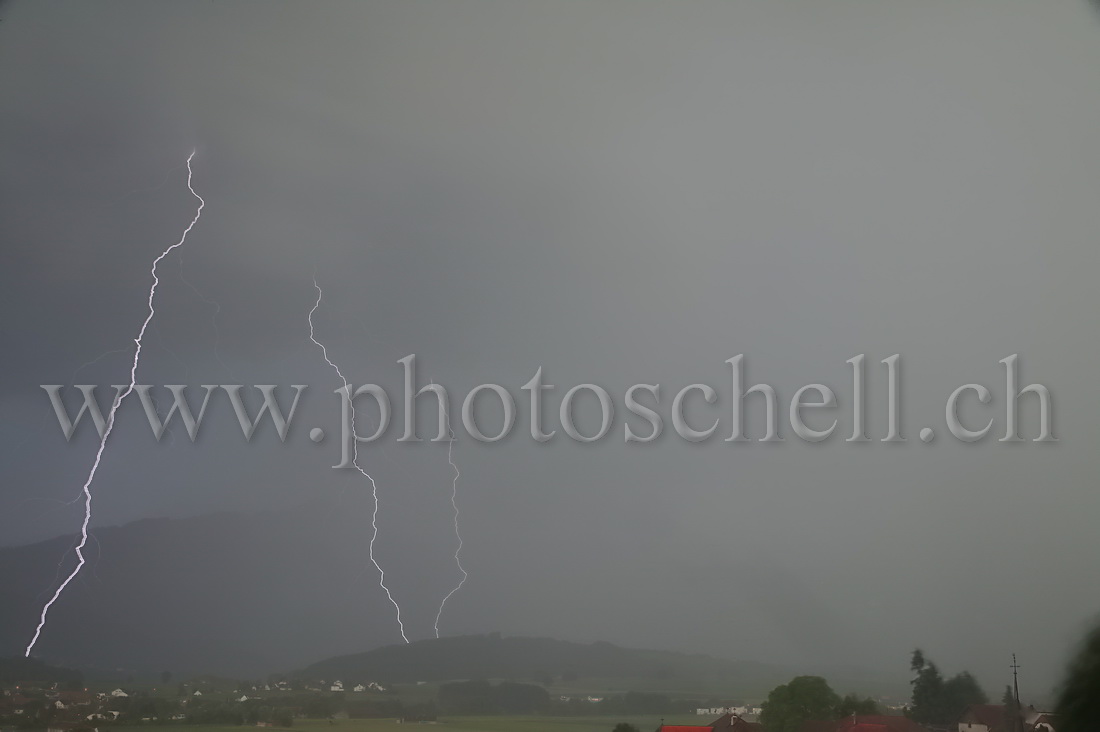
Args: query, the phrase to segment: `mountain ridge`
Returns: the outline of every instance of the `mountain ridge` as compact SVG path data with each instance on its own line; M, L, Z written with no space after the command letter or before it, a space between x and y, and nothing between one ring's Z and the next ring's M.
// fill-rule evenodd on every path
M604 641L585 643L541 637L513 636L505 637L498 633L454 636L384 646L367 651L330 657L314 663L294 673L299 676L332 678L336 676L384 680L392 683L433 682L475 678L536 679L547 677L604 677L665 679L706 678L744 678L781 673L778 667L754 661L730 661L699 653L628 648Z

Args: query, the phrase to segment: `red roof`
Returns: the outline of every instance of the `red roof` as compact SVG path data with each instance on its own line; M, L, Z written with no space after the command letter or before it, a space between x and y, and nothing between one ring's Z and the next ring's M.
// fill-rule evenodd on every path
M731 713L725 713L720 717L708 726L713 730L729 730L732 732L758 732L762 729L762 725L757 722L747 722L739 716Z
M712 727L708 726L677 726L663 725L658 728L658 732L713 732Z
M805 720L799 728L799 732L835 732L836 728L837 722L831 721Z
M972 705L967 708L963 716L963 721L970 721L974 723L982 724L991 730L1001 729L1005 722L1006 717L1005 713L1005 709L1003 705Z

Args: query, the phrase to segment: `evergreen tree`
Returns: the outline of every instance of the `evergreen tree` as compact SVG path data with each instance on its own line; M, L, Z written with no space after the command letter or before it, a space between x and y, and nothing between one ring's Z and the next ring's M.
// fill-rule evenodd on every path
M937 666L926 658L919 648L912 653L911 668L915 675L911 682L913 689L911 702L906 714L916 722L927 725L950 725L955 723L969 705L988 703L988 698L974 677L968 672L964 671L945 681Z
M1092 732L1096 727L1096 723L1100 718L1100 626L1098 626L1087 637L1068 668L1066 677L1063 682L1056 708L1058 732Z

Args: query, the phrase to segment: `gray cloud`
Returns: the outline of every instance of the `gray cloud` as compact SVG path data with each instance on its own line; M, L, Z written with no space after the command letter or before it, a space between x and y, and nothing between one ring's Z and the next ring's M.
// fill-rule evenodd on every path
M251 383L309 383L314 394L303 424L331 418L333 378L306 337L314 267L327 292L317 327L353 381L399 382L398 357L417 352L422 372L461 394L487 380L518 390L540 364L559 388L596 380L619 395L635 381L728 386L724 359L745 352L752 380L769 380L787 400L799 385L823 380L846 399L848 357L867 352L874 388L883 389L878 359L903 353L908 446L682 444L578 446L562 439L537 447L521 436L494 446L458 443L470 586L452 604L454 632L496 630L671 647L795 663L844 662L903 667L908 649L921 644L944 668L968 667L996 691L1014 649L1045 684L1052 682L1068 645L1100 603L1090 572L1098 550L1094 396L1100 172L1095 133L1100 117L1100 28L1086 3L811 3L593 3L8 3L0 27L0 213L4 438L0 538L14 544L74 530L77 515L55 502L74 497L94 446L87 438L66 446L45 413L41 383L69 383L77 366L133 338L153 256L177 236L192 212L179 163L196 146L195 183L209 207L182 257L186 279L221 306L215 334L211 308L179 280L179 261L168 261L142 380L157 383L226 381L230 370ZM114 440L98 487L97 522L298 505L361 487L331 470L333 448L269 440L246 448L228 421L197 445L156 446L135 420ZM393 580L422 606L414 577L447 560L447 464L439 446L389 445L364 452L383 485ZM980 380L1001 393L1000 357L1021 353L1025 379L1045 382L1055 394L1059 445L916 445L917 428L942 422L943 400L957 384ZM109 383L124 376L124 353L83 370L78 382ZM698 622L679 622L683 596L706 601ZM882 410L871 414L872 435L884 431Z

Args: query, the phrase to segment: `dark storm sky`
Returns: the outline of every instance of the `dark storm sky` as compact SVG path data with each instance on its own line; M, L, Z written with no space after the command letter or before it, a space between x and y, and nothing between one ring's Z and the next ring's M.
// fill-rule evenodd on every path
M123 351L76 372L103 352L128 347L142 319L151 259L176 239L194 211L181 163L196 148L194 186L209 204L186 246L167 259L139 379L145 383L309 383L298 427L284 446L267 430L247 446L225 406L212 408L213 427L193 446L181 432L157 446L134 403L124 406L96 485L96 526L222 510L281 509L334 500L366 514L362 482L334 470L336 444L308 442L309 425L336 426L335 378L306 336L314 269L326 291L317 330L352 381L399 385L398 358L416 352L421 372L461 396L483 381L518 390L540 366L557 389L546 412L553 421L564 387L596 381L617 397L634 382L662 383L664 411L680 386L706 381L729 401L727 358L746 353L750 380L772 382L784 404L801 384L823 381L839 393L839 433L825 444L727 445L728 418L713 441L690 446L670 432L655 445L623 445L621 409L610 437L598 445L528 440L524 399L514 438L482 446L461 434L456 446L470 582L449 608L449 632L500 631L693 650L771 661L899 666L917 644L949 670L968 666L995 692L1014 649L1044 683L1052 682L1068 646L1100 607L1096 395L1097 233L1100 229L1100 23L1086 3L973 0L966 2L410 2L361 3L7 3L0 7L0 294L3 304L0 541L14 545L76 530L76 496L96 446L89 433L66 445L37 384L123 382L130 357ZM429 604L450 582L449 470L443 446L395 444L396 429L381 447L363 450L383 495L381 553L424 638ZM943 402L955 386L980 380L1003 406L1002 357L1020 353L1025 383L1041 381L1054 392L1058 445L957 444L943 430ZM851 356L868 354L872 435L885 433L882 357L902 353L906 445L847 445ZM396 639L383 597L368 609L373 643ZM932 446L915 439L924 424L940 428Z

